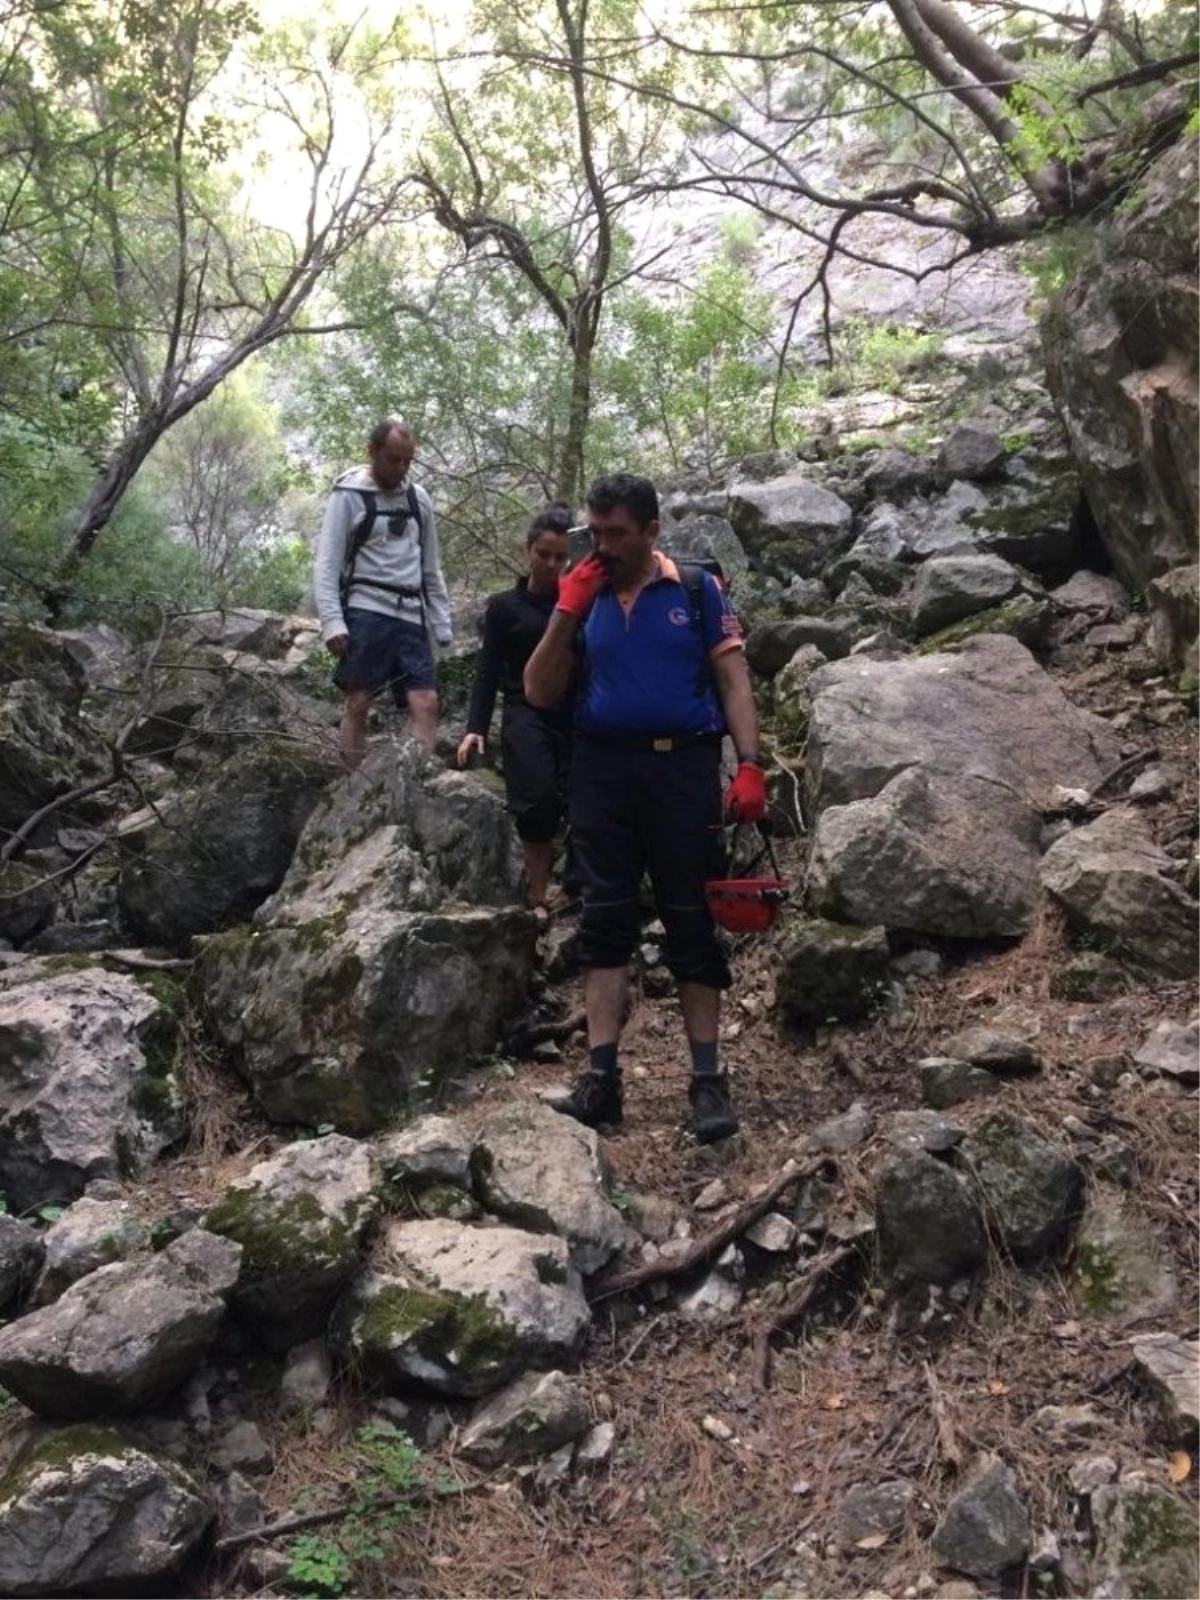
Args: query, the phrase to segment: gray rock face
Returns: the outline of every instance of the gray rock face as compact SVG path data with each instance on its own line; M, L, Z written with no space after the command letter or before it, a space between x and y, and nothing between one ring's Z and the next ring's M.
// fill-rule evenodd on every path
M1091 1513L1096 1532L1096 1548L1092 1566L1094 1600L1129 1600L1149 1596L1189 1596L1200 1591L1200 1574L1198 1570L1195 1509L1162 1487L1144 1481L1097 1486L1091 1496Z
M1096 1186L1076 1235L1073 1257L1072 1287L1078 1304L1093 1317L1146 1320L1170 1314L1178 1301L1178 1285L1169 1251L1164 1250L1156 1233L1138 1214L1126 1197Z
M938 1053L1002 1075L1018 1075L1036 1072L1041 1064L1037 1052L1027 1040L996 1029L974 1025L943 1041Z
M800 647L778 673L773 683L775 715L774 724L777 739L799 745L806 731L811 704L808 688L809 679L818 668L826 664L827 658L815 645L808 644Z
M292 741L262 741L216 768L165 815L149 815L141 827L124 830L120 836L120 907L126 923L142 940L185 951L193 934L205 934L246 920L282 882L304 825L335 770L328 754L306 750Z
M1165 1019L1157 1024L1134 1056L1134 1062L1140 1071L1149 1075L1162 1075L1192 1087L1200 1076L1200 1017L1194 1017L1186 1022L1176 1022Z
M1058 839L1046 853L1040 874L1044 888L1065 913L1070 930L1103 942L1107 948L1147 973L1180 979L1194 976L1200 954L1195 902L1167 875L1173 863L1154 842L1140 818L1126 808L1116 808Z
M134 649L127 638L109 625L101 623L83 629L55 631L55 637L77 664L89 689L117 687L128 677Z
M813 905L824 914L851 923L962 937L1008 936L1025 931L1033 914L1041 856L1039 807L1055 784L1090 788L1119 757L1112 735L1098 720L1073 709L1021 644L992 634L966 640L956 651L888 662L860 656L819 669L808 682L812 699L807 762L818 815L808 883Z
M150 1249L150 1229L138 1216L135 1208L128 1200L100 1201L85 1196L69 1207L44 1235L45 1263L34 1293L34 1303L41 1305L50 1303L71 1285L102 1266L140 1254L148 1256Z
M76 783L82 773L95 770L80 734L76 710L48 693L41 681L15 680L0 679L0 827L7 833L14 831L30 814Z
M212 1514L200 1487L177 1465L156 1458L107 1427L77 1426L46 1434L25 1451L0 1484L0 1595L33 1596L102 1592L130 1594L164 1582L180 1569L203 1535Z
M789 1021L803 1025L859 1019L876 1011L887 995L889 949L884 929L849 926L817 919L807 919L792 926L781 949L776 975L775 1004Z
M234 1301L236 1310L272 1348L287 1349L320 1332L337 1297L359 1267L359 1244L375 1209L369 1147L339 1135L292 1144L231 1186L208 1214L204 1226L238 1243L242 1250L242 1271Z
M981 1265L986 1260L986 1241L975 1201L952 1171L929 1154L904 1151L887 1162L880 1175L876 1192L875 1215L881 1269L896 1287L919 1283L947 1283Z
M504 1462L515 1463L532 1460L578 1441L589 1430L585 1398L577 1385L559 1370L541 1374L527 1373L489 1400L477 1411L463 1432L458 1446L460 1454L483 1468L492 1468Z
M187 1377L200 1362L224 1314L224 1298L236 1280L241 1251L237 1245L195 1229L149 1260L118 1263L99 1269L67 1290L53 1305L37 1310L0 1330L0 1382L40 1416L71 1420L137 1411L155 1404Z
M845 1496L838 1508L838 1539L844 1549L852 1550L864 1540L870 1549L903 1529L915 1491L913 1484L905 1479L891 1479L878 1484L857 1486Z
M1163 1406L1166 1422L1174 1440L1182 1446L1194 1446L1200 1427L1200 1345L1195 1341L1185 1341L1170 1333L1160 1332L1135 1336L1130 1342L1135 1361L1159 1396Z
M864 480L868 492L877 499L893 500L930 485L932 475L928 463L905 449L888 448L877 452L867 468Z
M743 481L730 488L729 519L753 562L779 574L817 575L828 561L849 544L853 518L852 509L836 495L796 473L773 479L761 485Z
M561 1362L572 1357L591 1317L564 1241L552 1235L535 1235L507 1227L470 1228L444 1219L390 1224L378 1249L379 1270L362 1273L340 1303L330 1332L337 1348L377 1380L393 1390L471 1396L489 1393L527 1367Z
M1137 592L1167 569L1194 562L1200 473L1194 445L1200 414L1197 398L1197 331L1193 294L1198 225L1191 199L1197 188L1196 141L1185 138L1169 148L1104 232L1094 261L1050 306L1041 325L1049 388L1066 424L1088 499L1119 578Z
M44 1255L44 1245L41 1236L32 1226L8 1215L0 1214L0 1310L32 1283L41 1265Z
M329 1123L351 1133L369 1132L411 1104L420 1081L494 1047L502 1021L520 1005L532 968L537 925L525 910L490 908L517 898L520 866L515 840L499 800L464 774L429 777L428 759L409 742L398 750L381 745L356 776L334 786L306 828L283 888L257 912L256 927L209 938L201 957L202 982L212 1022L268 1117L286 1122Z
M1058 608L1070 612L1087 614L1097 622L1121 622L1129 613L1129 593L1118 579L1082 568L1066 582L1051 591L1050 598Z
M375 1157L383 1177L388 1182L418 1189L434 1184L451 1184L465 1189L470 1187L471 1138L454 1118L430 1115L418 1119L406 1128L380 1137L374 1144Z
M567 1241L573 1264L582 1275L592 1275L635 1239L608 1197L609 1172L600 1137L593 1131L537 1102L515 1100L491 1115L479 1129L471 1161L478 1195L489 1210L531 1231L555 1233Z
M922 1098L926 1105L937 1111L974 1099L987 1097L1000 1092L1003 1087L1001 1080L991 1072L958 1059L940 1056L922 1059L918 1064Z
M1030 1127L1007 1112L994 1112L974 1123L961 1147L962 1158L978 1184L992 1235L1019 1262L1031 1264L1064 1243L1081 1213L1083 1204L1083 1176L1078 1164Z
M951 1498L933 1533L932 1545L939 1563L978 1578L993 1578L1024 1559L1030 1544L1029 1518L1013 1486L1012 1474L1002 1461L992 1458L971 1482Z
M1003 469L1006 453L1003 440L990 428L976 421L965 421L952 428L939 449L936 464L937 475L945 479L987 480L999 474Z
M746 552L728 520L722 515L697 515L663 528L657 544L665 554L680 562L715 560L720 564L726 583L733 587L749 567Z
M1196 673L1198 665L1197 635L1200 628L1200 566L1193 564L1175 568L1152 581L1146 590L1151 613L1147 641L1164 668L1173 673Z
M1016 569L998 556L981 554L946 556L927 561L918 570L910 598L911 617L914 633L921 637L1005 602L1024 589L1024 582Z
M49 926L54 915L56 904L54 884L47 881L46 871L26 862L17 860L0 863L0 937L23 947Z
M818 819L808 866L807 888L811 904L830 919L855 924L882 922L888 931L978 939L1019 935L1028 929L1036 902L1040 826L1035 811L1016 794L979 777L931 773L918 768L901 773L873 797L825 809Z
M182 1132L182 1110L159 1047L169 1017L157 1000L132 977L98 970L73 970L0 988L0 1184L15 1210L74 1200L94 1178L136 1176Z
M783 669L802 646L813 645L828 659L841 659L848 655L854 636L854 626L846 621L807 616L798 616L790 619L765 623L752 629L746 641L746 658L753 671L764 677L773 677Z

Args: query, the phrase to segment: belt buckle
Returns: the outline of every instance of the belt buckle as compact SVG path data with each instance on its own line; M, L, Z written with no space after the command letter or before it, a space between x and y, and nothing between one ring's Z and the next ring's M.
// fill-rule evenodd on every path
M663 753L672 751L674 747L674 738L666 737L668 738L656 738L652 740L652 751L659 753Z

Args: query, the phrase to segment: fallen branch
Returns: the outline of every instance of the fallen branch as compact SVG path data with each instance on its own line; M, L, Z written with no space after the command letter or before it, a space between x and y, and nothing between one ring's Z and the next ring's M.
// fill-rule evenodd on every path
M678 1254L663 1256L611 1276L599 1283L593 1293L593 1299L602 1299L633 1290L652 1282L684 1276L717 1255L735 1238L766 1212L789 1186L813 1176L833 1164L824 1156L801 1166L789 1161L777 1176L763 1191L747 1200L729 1216Z
M948 1465L957 1473L962 1467L962 1451L939 1384L930 1364L927 1360L922 1365L930 1395L931 1406L936 1426L938 1443L943 1457Z
M1159 756L1159 749L1155 746L1150 746L1125 759L1103 775L1091 789L1089 799L1093 800L1105 789L1119 778L1126 775L1144 763Z
M486 1487L490 1479L481 1480L444 1489L421 1489L379 1499L366 1504L359 1500L354 1500L334 1509L287 1517L260 1527L230 1535L217 1541L213 1550L218 1554L226 1554L256 1542L281 1537L319 1526L327 1525L354 1513L372 1514L401 1507L425 1507Z
M181 970L189 968L193 965L191 958L154 958L145 956L138 952L121 950L106 950L101 953L103 960L111 961L135 970Z
M784 1303L765 1326L760 1329L755 1340L755 1370L760 1387L769 1389L771 1378L771 1337L784 1332L807 1311L832 1275L857 1253L857 1247L851 1243L837 1248L813 1262L800 1290Z

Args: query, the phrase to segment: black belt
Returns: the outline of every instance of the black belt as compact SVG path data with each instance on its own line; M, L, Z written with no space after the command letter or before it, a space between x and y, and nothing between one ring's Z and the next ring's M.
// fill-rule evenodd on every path
M658 753L666 753L703 744L720 745L723 735L716 733L693 733L661 735L632 733L582 728L577 730L578 737L593 742L634 750L643 750Z

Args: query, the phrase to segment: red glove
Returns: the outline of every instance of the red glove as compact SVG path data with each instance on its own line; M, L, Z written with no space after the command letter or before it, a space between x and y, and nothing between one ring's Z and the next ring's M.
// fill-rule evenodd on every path
M596 555L591 555L559 578L556 608L582 619L587 615L599 590L607 579L607 571Z
M766 810L766 796L764 775L760 767L754 762L744 761L739 764L736 774L725 793L724 802L724 813L727 821L754 823L762 821Z

